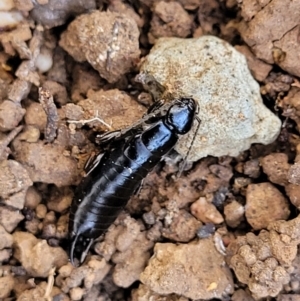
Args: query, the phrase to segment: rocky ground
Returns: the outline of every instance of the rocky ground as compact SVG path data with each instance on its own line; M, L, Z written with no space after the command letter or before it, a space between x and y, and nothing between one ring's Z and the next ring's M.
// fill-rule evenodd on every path
M299 39L300 1L264 0L188 0L168 1L146 0L90 0L86 1L72 0L0 0L0 9L0 166L0 300L51 300L56 301L79 300L185 301L192 300L265 300L300 301L300 216L297 211L300 206L300 90ZM179 97L192 97L199 103L201 124L178 144L175 150L187 159L186 166L175 152L147 176L140 191L132 197L124 211L104 236L98 239L82 265L74 268L69 261L68 215L75 189L84 174L83 167L90 155L100 151L95 139L97 134L130 126L141 119L153 101L163 98L167 102Z

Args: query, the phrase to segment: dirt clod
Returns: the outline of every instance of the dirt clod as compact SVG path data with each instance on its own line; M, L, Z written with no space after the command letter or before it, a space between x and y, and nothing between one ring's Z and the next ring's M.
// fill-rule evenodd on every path
M272 65L267 64L261 60L257 59L255 56L247 46L243 45L244 46L235 46L236 49L240 52L246 56L247 62L249 68L252 73L252 74L256 80L261 82L261 81L265 80L269 73L272 69Z
M225 206L224 208L225 220L228 225L229 226L234 228L237 227L244 218L245 208L240 203L235 200L233 200L233 201L226 205Z
M32 184L32 182L27 171L19 162L12 160L5 160L0 163L0 198L2 198L2 203L10 206L16 209L23 209L25 201L25 198L27 190Z
M77 170L77 165L73 159L64 155L64 148L61 146L53 144L44 144L41 140L37 143L30 143L23 141L19 141L15 140L13 144L15 157L18 161L23 163L28 171L33 182L37 182L52 183L58 186L65 186L73 183L76 178ZM55 167L53 164L55 161Z
M254 297L258 299L268 296L276 296L281 290L284 284L288 283L290 279L288 267L296 257L297 251L297 245L300 241L299 228L299 216L291 221L276 221L271 223L268 227L268 231L262 230L257 237L250 232L245 236L240 236L228 246L228 253L231 254L230 259L230 264L239 280L243 283L247 284Z
M7 100L6 100L0 104L0 133L1 131L5 132L14 129L19 123L22 119L26 111L26 110L21 107L20 104Z
M175 2L158 1L154 6L153 10L153 14L151 22L151 27L149 35L150 42L154 43L156 38L163 37L171 37L169 36L181 37L183 38L188 36L191 32L192 26L192 19L189 15L183 8L179 2Z
M59 271L61 279L61 283L62 291L67 292L74 288L81 286L82 283L85 289L89 290L95 285L99 284L104 278L108 273L112 267L104 259L97 256L92 256L86 265L80 267L75 269L69 265L62 267Z
M291 47L291 45L296 45L292 42L297 34L297 28L299 17L299 2L290 2L286 5L280 0L266 2L262 7L258 6L253 9L252 8L254 1L243 1L242 12L246 21L249 21L246 30L241 30L241 34L246 42L253 50L257 57L269 63L276 63L285 70L299 77L300 71L294 64L290 65L290 58L294 56L294 51L297 51L295 47ZM277 47L283 54L282 60L277 60L274 55L274 51ZM288 21L282 23L282 26L273 26L281 20L285 19L285 16L289 16ZM259 30L268 34L258 35ZM254 14L256 18L252 18ZM263 26L258 26L259 24Z
M29 93L31 88L31 84L27 81L19 79L16 79L11 86L8 93L8 99L14 102L19 103L28 96Z
M288 173L290 168L290 164L288 162L288 157L286 154L282 153L275 153L264 157L261 161L261 163L264 173L266 173L269 177L269 178L272 183L284 186L287 185L288 181Z
M42 3L38 3L42 1L37 1L34 6L28 4L25 8L23 5L23 9L28 11L31 10L31 15L33 19L37 22L42 24L49 28L55 27L64 24L69 17L86 12L87 11L96 8L95 0L82 1L78 0L72 1L74 0L69 0L62 2L55 0L49 0Z
M0 224L4 227L7 232L11 233L24 218L24 217L20 212L19 210L14 210L11 208L3 206L0 206Z
M15 283L14 278L10 275L8 276L0 277L0 298L8 298L13 288Z
M130 96L123 92L114 88L113 90L104 91L102 90L97 91L89 90L87 94L87 99L81 100L78 104L84 112L83 118L79 115L81 119L86 120L93 119L94 117L98 117L111 127L113 129L121 129L129 126L134 123L139 119L140 119L145 112L145 108L134 101ZM89 126L94 127L100 130L108 130L107 126L102 124L96 120L89 123ZM101 112L98 108L102 108ZM123 118L124 115L127 118Z
M170 294L175 293L193 299L209 299L214 297L219 298L223 295L230 294L233 289L233 285L230 271L226 267L222 267L223 256L217 252L211 239L205 239L194 243L174 245L169 243L161 244L159 243L155 245L154 254L145 270L141 275L140 279L145 285L153 291L159 294ZM202 259L202 255L206 254Z
M5 248L10 248L12 246L13 240L12 236L7 232L6 231L3 226L0 226L0 234L1 238L0 245L0 250L4 249Z
M247 189L246 200L245 214L248 222L255 230L259 230L267 227L270 222L277 220L286 220L290 213L288 202L285 198L276 187L269 183L261 183L259 184L250 184Z
M125 218L123 223L123 227L120 231L116 237L116 242L117 252L112 256L112 260L116 265L113 274L113 280L116 285L122 287L128 287L138 280L141 273L144 269L150 257L149 249L153 248L153 242L147 240L146 233L141 231L140 227L137 222L129 218Z
M175 213L169 226L164 228L162 231L162 236L169 239L173 241L182 242L188 242L192 240L196 235L197 231L201 226L202 224L189 213L185 210L179 210L179 212Z
M288 181L293 184L299 185L300 183L300 162L297 161L291 166L288 172Z
M202 197L191 205L191 212L196 218L205 223L210 223L219 224L223 222L224 220L222 216L218 211L215 206L207 201L206 198Z
M255 300L300 301L300 230L298 212L300 208L300 51L299 36L300 0L85 0L2 0L0 4L0 262L0 299L4 301L95 301L183 301L194 300L251 301ZM82 179L86 179L86 162L110 148L99 143L99 135L137 125L142 120L140 128L128 132L127 142L131 147L129 166L116 166L114 162L99 162L115 172L121 171L118 179L111 179L109 174L95 174L95 179L108 177L108 189L115 196L122 196L124 168L139 164L137 155L157 156L161 161L145 178L139 190L134 193L117 219L101 237L96 237L83 263L73 266L69 261L70 238L69 227L70 206ZM145 124L143 117L157 100L169 104L182 97L192 97L199 106L191 132L180 136L175 148L163 157L133 144L132 138L159 122L162 127L152 136L143 135L141 139L164 144L163 133L176 133L169 123L174 118L162 120L160 108ZM82 242L80 234L75 250L80 257ZM117 140L110 147L123 147L124 140ZM92 210L103 210L102 205L94 203ZM92 221L85 219L79 221L88 227ZM83 204L82 209L88 211L92 208ZM122 159L130 154L121 152ZM236 275L232 278L230 267Z
M68 257L66 253L63 249L59 247L55 248L49 246L45 240L41 240L37 239L34 235L24 232L15 232L13 235L14 242L13 243L14 252L14 256L23 266L26 270L28 274L34 277L47 277L53 266L59 268L68 262Z
M288 195L290 201L295 207L299 209L300 207L300 186L298 185L293 184L289 184L285 186L285 190L287 195Z
M140 52L138 46L139 31L136 22L125 15L107 11L107 12L94 11L93 13L80 16L71 23L66 31L61 35L60 46L63 48L78 62L88 61L100 74L104 78L111 83L115 82L120 79L123 74L129 71L138 59Z

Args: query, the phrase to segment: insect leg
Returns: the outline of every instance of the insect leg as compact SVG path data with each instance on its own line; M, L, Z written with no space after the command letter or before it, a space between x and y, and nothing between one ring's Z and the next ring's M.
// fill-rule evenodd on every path
M159 101L155 101L149 108L148 107L147 114L153 113L154 111L158 110L163 106L165 102L162 100L157 100Z
M121 130L115 130L117 131L112 131L99 135L97 135L96 139L96 143L100 145L103 149L107 149L112 147L113 143L114 143L117 141L124 139L128 136L130 136L130 132L129 131L128 135L122 135Z
M105 153L99 153L97 154L92 154L88 159L86 163L85 162L84 170L86 174L85 176L86 176L91 172L98 166L102 158Z
M139 120L131 126L123 129L109 132L103 134L96 137L96 142L104 148L111 148L115 142L120 142L118 141L126 139L129 137L133 137L138 134L144 131L146 127L147 127L151 124L156 122L166 115L167 111L174 101L173 102L165 103L164 100L157 101L149 108L147 113ZM177 101L179 100L174 100Z
M183 160L183 164L182 164L178 174L178 177L180 177L182 173L183 172L186 165L187 160L190 153L191 149L193 145L197 134L200 126L201 122L200 118L197 116L195 116L195 120L199 123L198 124L195 131L194 135L189 148L187 153L184 159Z
M144 178L134 192L133 195L135 195L139 196L139 195L141 191L141 189L143 186Z

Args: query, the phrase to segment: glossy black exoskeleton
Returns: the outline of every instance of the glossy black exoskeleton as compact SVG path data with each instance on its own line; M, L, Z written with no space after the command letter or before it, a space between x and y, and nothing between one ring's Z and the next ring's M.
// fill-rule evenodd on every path
M177 143L179 136L188 133L192 127L197 109L197 103L191 98L184 98L172 101L169 105L155 104L147 115L134 125L126 129L112 132L100 136L99 143L106 151L92 159L87 165L86 175L77 189L71 206L69 228L71 243L70 260L74 263L74 252L77 243L85 248L80 261L83 261L94 239L103 234L115 220L130 198L138 189L142 181L147 175Z

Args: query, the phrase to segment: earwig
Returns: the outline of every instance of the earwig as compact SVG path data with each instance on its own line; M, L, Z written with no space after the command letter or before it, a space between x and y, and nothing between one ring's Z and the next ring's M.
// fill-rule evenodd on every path
M75 249L79 242L85 249L81 255L80 263L83 262L94 240L106 232L109 227L116 219L131 197L138 189L142 181L148 174L176 144L180 135L184 135L191 130L198 108L193 98L182 98L173 101L166 106L159 102L155 104L141 120L132 126L124 130L109 132L97 138L100 146L106 150L88 162L86 166L86 174L82 181L77 188L71 206L69 224L69 230L71 243L70 254L70 259L73 265Z

